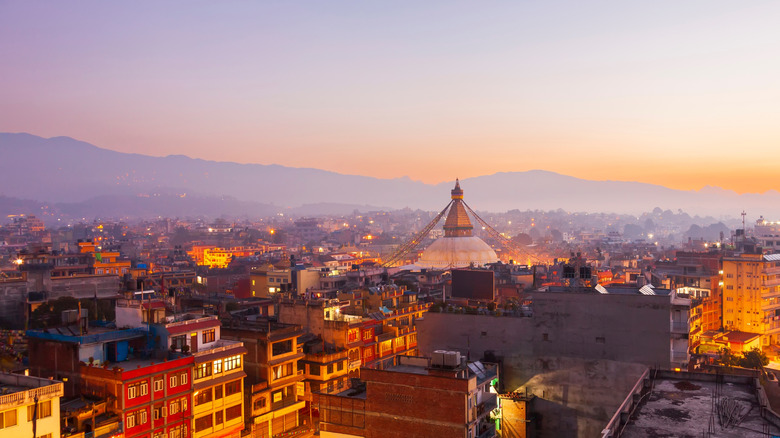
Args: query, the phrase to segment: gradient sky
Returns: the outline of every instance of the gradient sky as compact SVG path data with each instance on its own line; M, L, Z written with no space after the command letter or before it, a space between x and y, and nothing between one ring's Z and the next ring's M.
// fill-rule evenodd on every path
M438 182L508 171L543 169L589 179L643 181L687 190L712 185L747 193L780 190L777 168L780 163L780 2L774 1L548 1L523 2L389 1L385 2L331 1L206 2L184 1L117 2L111 1L48 2L0 0L0 131L74 137L105 148L161 156L177 153L205 159L320 168L345 173Z

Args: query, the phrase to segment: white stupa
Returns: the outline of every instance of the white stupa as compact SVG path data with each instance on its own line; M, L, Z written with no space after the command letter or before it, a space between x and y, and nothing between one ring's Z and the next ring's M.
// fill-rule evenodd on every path
M438 239L427 248L415 265L424 268L437 269L464 268L472 265L479 266L495 262L499 260L494 250L481 239L472 235L473 228L463 203L463 191L460 187L458 179L454 188L451 192L452 203L443 227L445 232L445 236Z

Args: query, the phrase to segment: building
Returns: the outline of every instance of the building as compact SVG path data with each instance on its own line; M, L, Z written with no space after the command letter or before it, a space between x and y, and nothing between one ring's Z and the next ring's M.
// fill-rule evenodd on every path
M415 264L420 267L434 269L461 268L468 267L472 265L480 266L490 263L494 263L499 260L494 250L481 239L472 234L473 228L463 203L463 192L457 180L455 187L451 192L451 205L443 227L445 235L435 241L427 247L420 258Z
M0 373L0 418L0 437L23 437L56 438L61 437L60 412L60 399L64 394L63 386L61 382L53 380L16 374Z
M320 414L320 436L324 438L335 437L397 438L439 436L443 437L484 438L497 436L495 418L498 414L498 399L493 385L497 385L498 371L497 365L477 362L468 363L456 352L437 351L432 358L416 357L401 357L397 364L382 370L364 369L360 381L354 387L335 394L314 394Z
M397 357L407 355L417 355L417 335L416 322L428 309L429 305L416 303L415 294L406 295L399 288L368 288L375 290L365 296L371 297L371 293L380 301L382 309L369 313L350 314L343 310L350 307L350 302L342 302L338 300L283 300L279 302L278 317L281 322L302 325L308 332L320 337L324 342L348 350L349 366L348 373L350 377L359 377L361 367L381 368L395 364ZM398 302L397 307L388 308L383 305L392 302ZM368 305L373 301L369 297L362 302Z
M298 338L305 333L299 325L284 324L265 318L234 318L222 328L222 338L243 342L247 350L244 368L247 375L247 385L245 421L247 429L251 431L254 437L268 438L293 431L301 434L295 436L312 436L311 422L307 417L301 415L306 404L304 400L304 372L299 363L304 356L302 349L298 344Z
M533 405L536 433L544 432L543 436L597 436L641 373L648 367L660 367L664 369L683 368L683 358L687 358L685 319L685 301L674 301L673 291L655 288L650 296L633 287L608 287L603 294L592 288L550 288L526 294L524 311L500 315L429 311L417 324L420 353L427 356L439 348L460 352L469 358L499 363L502 386L508 392L517 392L536 396Z
M773 350L773 355L777 355L777 347L780 342L780 255L774 254L766 255L745 253L723 258L722 279L722 313L724 330L760 334L762 347Z
M766 221L762 215L756 222L754 229L754 237L761 248L766 252L771 253L780 252L780 221Z

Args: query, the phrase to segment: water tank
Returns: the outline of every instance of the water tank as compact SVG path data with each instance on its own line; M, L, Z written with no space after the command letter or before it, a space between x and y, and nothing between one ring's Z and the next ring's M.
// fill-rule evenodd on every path
M444 365L444 355L449 353L448 351L442 350L437 350L432 353L432 366L439 367L443 367Z
M444 361L444 366L454 368L459 366L461 362L461 355L459 351L446 351L443 357Z

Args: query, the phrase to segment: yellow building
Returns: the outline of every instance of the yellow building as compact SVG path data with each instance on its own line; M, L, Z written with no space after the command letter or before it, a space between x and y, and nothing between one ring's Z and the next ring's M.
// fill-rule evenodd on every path
M250 389L247 395L247 424L256 438L268 438L282 435L300 437L312 436L313 432L308 416L301 417L301 411L305 406L304 395L305 391L304 372L299 366L299 361L305 356L297 339L305 333L300 326L280 323L270 320L259 320L252 321L237 321L228 328L223 329L224 337L243 341L247 351L245 368Z
M765 347L780 344L780 254L765 255L761 254L742 254L732 257L724 257L722 275L722 297L723 309L722 314L724 330L730 330L757 334L761 335L761 345Z
M0 437L21 437L60 438L60 399L64 394L63 383L52 380L15 374L0 374L0 407ZM35 434L32 433L35 426Z
M268 298L280 292L285 292L291 290L292 284L291 269L278 269L271 266L255 269L250 272L250 288L252 297Z
M238 438L244 428L244 379L246 375L243 369L245 350L242 342L221 339L221 324L213 316L166 325L166 329L177 334L183 329L183 340L176 342L187 342L194 357L194 363L192 380L193 384L193 423L191 428L193 438L209 437L214 438ZM175 335L172 340L178 340Z

